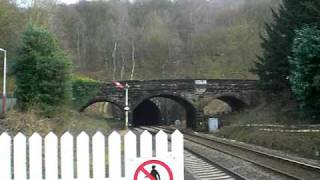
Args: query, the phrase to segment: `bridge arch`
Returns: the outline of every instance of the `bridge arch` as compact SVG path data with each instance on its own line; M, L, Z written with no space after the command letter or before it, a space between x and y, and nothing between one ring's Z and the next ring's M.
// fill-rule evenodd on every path
M172 94L155 94L157 95L153 95L145 96L141 98L132 106L132 110L133 116L131 124L134 126L135 125L140 124L136 122L140 120L138 119L136 119L135 116L136 111L140 111L140 107L145 105L148 104L151 106L153 106L153 111L156 112L155 107L158 108L153 102L154 105L151 105L150 101L152 102L150 99L158 97L162 98L166 98L172 100L180 105L185 109L186 115L186 124L187 128L193 128L195 127L196 119L196 109L194 105L185 98L182 97L178 95ZM142 112L137 112L140 113Z
M100 98L94 98L92 99L83 106L81 108L79 111L82 112L87 108L92 105L99 102L107 102L112 104L113 105L114 105L124 112L123 107L125 107L121 104L111 100L110 99L105 97L100 97L102 98L98 97Z
M220 95L216 95L215 98L216 99L220 100L224 102L229 105L233 112L234 111L239 111L246 107L247 105L248 107L248 103L240 96L236 94L218 94Z

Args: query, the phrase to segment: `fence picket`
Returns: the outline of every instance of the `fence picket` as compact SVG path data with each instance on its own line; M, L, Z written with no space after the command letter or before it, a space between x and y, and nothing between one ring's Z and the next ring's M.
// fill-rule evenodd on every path
M42 180L42 138L38 133L34 133L29 139L29 161L30 175L30 179L35 180Z
M2 133L2 134L0 137L0 158L1 176L1 180L11 180L11 172L12 174L11 167L11 137L6 133Z
M77 138L77 175L78 179L82 180L86 180L90 178L90 174L89 157L89 136L84 132L82 132Z
M166 157L168 154L168 135L161 130L162 131L159 131L156 135L156 156L159 157Z
M73 145L74 145L73 141L73 137L69 132L65 132L67 133L64 133L60 140L61 148L61 172L62 180L66 180L73 179L74 177L74 150Z
M174 158L176 158L175 161L175 167L177 167L174 180L175 179L179 179L184 180L184 156L183 139L183 134L179 132L181 131L176 130L171 136L172 153Z
M132 172L129 171L134 167L131 167L131 163L130 162L134 160L137 156L137 147L136 143L137 139L135 134L132 132L130 131L125 135L124 140L124 149L125 155L124 153L125 159L125 178L126 176L128 179Z
M58 141L57 137L54 133L50 132L45 138L45 174L46 180L57 180L58 178Z
M104 135L100 132L98 132L93 136L92 140L92 144L93 162L93 177L99 179L105 178L105 139Z
M148 131L144 131L140 136L140 157L152 157L152 136Z
M11 137L6 133L0 134L0 180L12 180L12 176L16 180L45 180L59 180L58 158L61 157L61 180L75 180L75 156L74 151L76 150L77 165L77 180L90 180L90 138L84 131L76 137L76 149L74 147L74 137L67 131L60 139L60 152L58 149L58 138L54 133L50 132L44 139L44 147L42 143L43 139L38 133L34 133L27 142L26 136L19 132L13 139L13 156L11 156ZM140 157L137 157L137 137L133 132L129 131L124 137L124 165L122 168L121 149L121 135L115 131L108 136L108 152L109 178L106 178L105 136L101 132L97 132L92 138L92 168L93 176L92 180L105 180L109 179L116 180L132 179L135 171L140 163L150 159L159 159L169 164L174 173L174 179L184 180L183 143L183 136L179 131L175 131L171 136L171 141L172 151L168 153L168 135L161 130L155 135L156 154L153 158L152 136L148 131L144 131L140 136ZM125 173L125 177L121 178L122 169ZM28 155L27 159L27 147L29 147ZM44 148L44 160L42 156ZM12 170L12 160L14 166ZM136 171L139 173L145 173Z
M16 179L23 180L27 178L26 167L27 166L26 161L26 138L22 133L18 133L14 138L14 178Z
M109 137L108 140L108 145L109 163L109 178L112 179L120 179L121 175L121 138L120 134L114 131Z

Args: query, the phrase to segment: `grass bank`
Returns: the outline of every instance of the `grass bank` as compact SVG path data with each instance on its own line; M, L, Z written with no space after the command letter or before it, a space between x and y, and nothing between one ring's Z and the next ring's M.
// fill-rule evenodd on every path
M76 111L72 110L68 110L51 118L46 118L38 115L36 111L31 110L27 112L21 112L13 110L7 113L5 119L1 120L1 131L6 131L13 135L19 132L21 132L27 135L31 135L32 133L37 132L41 134L41 135L45 135L50 132L54 132L58 135L60 135L67 131L68 131L72 134L76 135L84 131L91 135L98 131L107 132L113 130L121 130L124 124L122 120L111 118L107 118L98 115L94 113L80 113Z
M263 100L258 107L247 109L241 112L237 112L221 117L224 126L217 132L213 135L226 138L257 145L298 155L304 157L316 159L320 159L320 132L316 131L320 129L320 126L311 125L307 119L302 119L296 111L296 105L294 101L285 95L281 97L273 97ZM258 124L262 126L253 126ZM310 130L317 130L315 131L308 131Z
M316 159L320 159L319 153L320 151L320 132L297 133L275 132L267 132L262 130L258 127L239 127L241 126L235 127L229 126L223 128L218 132L214 135L221 137L229 139L233 139L239 141L257 145L265 147L272 149L279 150L289 153L297 154L304 157Z

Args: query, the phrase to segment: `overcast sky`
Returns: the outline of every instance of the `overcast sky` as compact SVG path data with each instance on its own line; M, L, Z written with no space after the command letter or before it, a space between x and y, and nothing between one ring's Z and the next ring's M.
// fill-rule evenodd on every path
M67 4L70 4L78 2L80 0L61 0L59 1L63 2Z

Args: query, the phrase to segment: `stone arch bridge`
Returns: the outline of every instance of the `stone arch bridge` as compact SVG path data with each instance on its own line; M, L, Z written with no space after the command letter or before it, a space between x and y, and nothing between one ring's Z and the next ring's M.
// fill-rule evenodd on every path
M146 114L151 111L157 113L156 106L150 99L156 97L168 98L180 104L186 111L186 123L188 128L199 129L203 129L204 115L203 109L208 103L214 99L218 99L226 103L231 107L233 111L237 111L249 106L255 105L257 101L257 95L256 80L217 80L213 79L197 80L187 79L189 80L176 80L161 80L121 81L122 85L127 83L130 87L129 90L129 105L130 109L129 114L129 125L134 126L138 124L137 121L144 109ZM97 102L108 102L117 106L123 110L125 106L125 90L119 90L111 83L103 83L95 96L90 99L80 110L81 111L85 110L88 106ZM156 108L149 108L153 106Z

